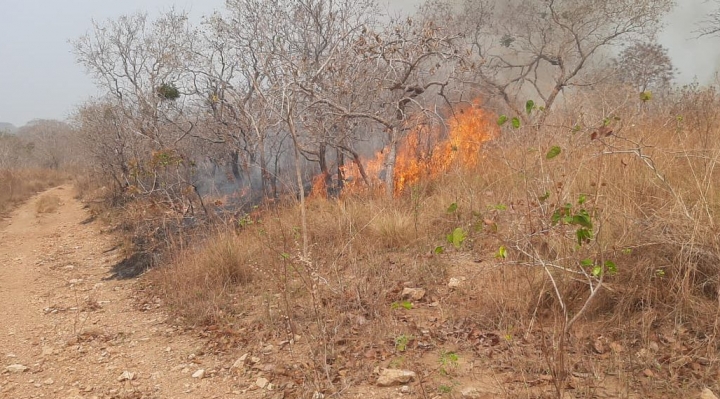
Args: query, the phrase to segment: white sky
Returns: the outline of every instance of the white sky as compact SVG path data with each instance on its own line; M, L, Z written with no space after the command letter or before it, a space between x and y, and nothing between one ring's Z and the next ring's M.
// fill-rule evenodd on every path
M189 10L192 20L199 21L200 17L222 7L225 0L0 0L0 122L10 122L18 127L35 118L54 119L64 119L73 112L76 106L97 93L90 78L86 76L83 68L75 63L68 40L76 38L86 33L91 27L91 19L100 21L143 10L155 15L174 6L178 9ZM711 81L720 63L720 38L693 39L694 25L714 6L705 0L677 0L679 6L667 19L667 28L659 39L668 49L679 72L678 83L689 83L696 77L702 83ZM411 7L421 0L387 0L392 10Z

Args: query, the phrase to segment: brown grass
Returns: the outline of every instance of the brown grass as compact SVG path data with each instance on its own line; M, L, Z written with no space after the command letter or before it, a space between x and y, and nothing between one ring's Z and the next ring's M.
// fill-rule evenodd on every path
M61 203L60 198L55 195L48 194L40 197L37 201L35 205L36 213L39 214L52 213L56 211L60 207Z
M616 262L619 273L604 277L602 289L586 311L574 339L578 341L600 334L635 346L657 340L658 334L685 336L690 351L713 359L717 354L710 338L716 336L720 284L717 266L720 262L720 172L717 168L720 152L712 145L720 141L719 118L701 110L718 109L715 96L701 104L691 100L681 109L674 103L629 108L610 124L615 133L599 141L590 138L597 129L587 128L573 134L574 118L551 120L552 128L509 130L483 150L484 158L476 170L458 169L435 181L423 182L394 200L361 195L335 200L312 199L308 204L308 232L311 244L310 258L300 256L299 212L294 205L263 210L253 222L214 234L204 245L182 251L172 263L150 275L174 311L194 323L216 323L225 319L240 325L262 325L261 337L298 333L316 338L310 355L320 368L324 354L338 350L337 342L352 340L356 353L381 342L392 348L398 335L422 336L421 320L413 331L398 305L403 287L424 287L429 294L417 306L441 315L433 334L461 330L467 325L512 336L532 337L562 326L561 299L570 317L581 310L591 292L580 265L586 259ZM590 245L577 246L572 226L552 225L552 213L566 202L576 205L581 194L588 198L582 206L592 214L596 236ZM459 249L447 242L445 236L459 226L468 236ZM545 153L556 144L564 150L556 159L548 160ZM451 277L463 278L461 286L451 289L446 285ZM696 386L715 384L714 380L697 377ZM586 125L601 126L604 115L600 114ZM501 246L507 248L507 259L496 257ZM447 211L452 203L457 204L456 212Z
M26 200L37 193L61 184L67 180L67 176L63 173L58 171L45 169L30 169L28 170L0 170L0 213L6 212L18 204Z

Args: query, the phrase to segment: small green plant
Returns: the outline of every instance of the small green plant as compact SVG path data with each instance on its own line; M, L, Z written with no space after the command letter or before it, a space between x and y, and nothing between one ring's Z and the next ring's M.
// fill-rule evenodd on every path
M501 246L498 250L495 255L495 258L500 259L506 259L507 257L507 249L505 246Z
M458 227L458 228L454 229L452 233L448 234L446 238L448 243L452 244L456 249L460 249L460 248L467 237L466 231L462 228Z
M593 225L590 213L583 207L587 200L586 195L580 195L577 202L577 207L570 203L567 203L554 212L551 219L553 226L560 224L576 226L576 236L578 245L581 246L590 242L593 237Z
M449 371L456 369L459 361L459 356L455 352L441 351L439 362L440 362L440 367L439 371L444 375L449 374Z
M410 310L414 308L412 302L408 301L401 301L399 302L394 302L390 305L392 310L396 310L401 308L406 310Z
M400 334L402 335L397 336L394 341L395 343L395 347L398 352L405 352L408 348L409 343L413 340L413 337L409 335L404 334Z
M440 385L438 388L438 392L442 394L448 394L452 392L453 388L452 386L448 385Z

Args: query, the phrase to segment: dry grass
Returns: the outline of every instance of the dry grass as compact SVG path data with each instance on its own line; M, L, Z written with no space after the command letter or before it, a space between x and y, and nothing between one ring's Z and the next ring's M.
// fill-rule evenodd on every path
M238 312L234 299L239 290L247 286L254 278L254 265L252 257L253 253L241 244L237 236L227 235L216 237L200 246L201 249L193 248L180 251L173 260L175 266L159 268L153 272L153 279L161 288L171 308L178 313L190 324L211 324L220 322L225 316Z
M53 213L53 212L57 211L61 204L60 198L55 195L48 194L40 197L37 201L35 205L36 213L39 214Z
M67 180L67 176L63 173L58 171L45 169L30 169L28 170L0 170L0 213L7 212L13 207L29 198L37 193L61 184Z
M252 221L215 234L204 245L182 251L173 263L152 273L151 279L162 291L171 308L193 323L216 323L224 319L240 325L263 325L259 337L299 333L315 338L310 355L321 369L327 354L346 349L361 353L380 344L393 349L395 336L406 335L421 336L428 327L426 318L415 319L397 310L403 287L424 287L429 294L417 306L437 318L431 333L464 347L470 338L453 335L465 328L527 337L555 330L562 322L561 300L570 316L581 310L591 292L580 265L584 259L617 263L618 274L604 276L602 290L586 310L574 339L579 342L600 334L635 346L657 341L658 334L686 340L687 351L714 359L717 354L713 343L718 322L720 243L720 174L717 168L720 148L712 148L720 139L720 116L709 115L702 109L719 109L711 100L687 102L681 110L675 104L633 109L622 114L602 115L585 124L599 126L605 116L619 116L611 124L614 134L597 141L590 138L595 128L573 133L574 119L552 121L554 128L509 130L483 150L483 160L475 171L459 169L431 182L422 182L393 201L370 195L331 200L313 199L308 202L308 232L311 244L309 259L300 256L299 212L294 205L258 211ZM577 246L574 227L552 224L552 213L567 202L586 209L593 216L595 236L590 245ZM458 249L447 241L446 236L459 227L467 236ZM554 145L562 147L561 155L549 161L545 154ZM692 385L714 384L713 380L695 375ZM463 278L461 286L451 289L446 285L451 277ZM360 366L336 360L335 369ZM497 257L500 246L507 248L507 258ZM336 343L353 341L353 348L342 348ZM230 316L253 314L242 322ZM669 370L668 378L677 378L679 370ZM577 205L580 195L587 197L585 204Z

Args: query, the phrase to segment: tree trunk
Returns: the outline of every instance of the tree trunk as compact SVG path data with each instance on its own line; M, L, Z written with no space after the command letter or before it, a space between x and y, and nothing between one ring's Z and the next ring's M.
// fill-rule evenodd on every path
M237 182L241 180L240 168L239 163L239 150L236 149L231 152L231 168L233 176Z
M397 155L397 128L392 128L390 132L390 142L385 161L385 183L386 195L388 199L393 199L395 192L395 170Z
M344 187L344 174L342 168L344 164L344 152L338 148L336 149L337 165L337 186L336 195L339 196L342 191Z

